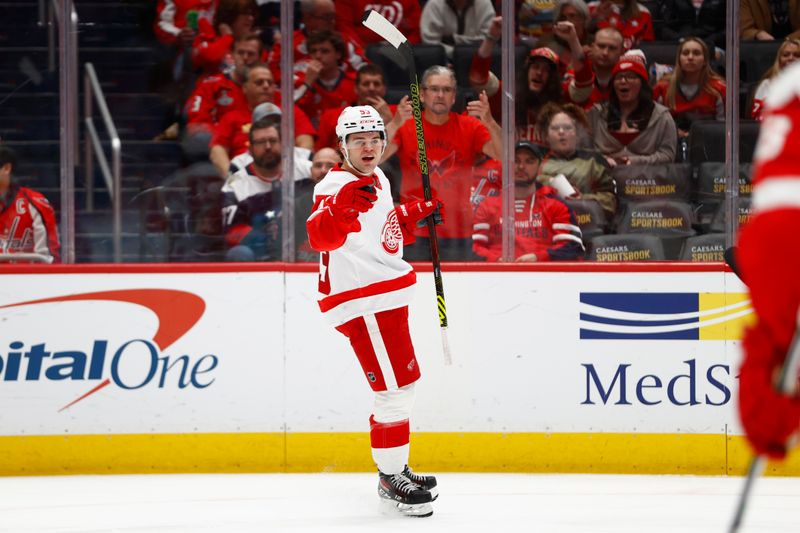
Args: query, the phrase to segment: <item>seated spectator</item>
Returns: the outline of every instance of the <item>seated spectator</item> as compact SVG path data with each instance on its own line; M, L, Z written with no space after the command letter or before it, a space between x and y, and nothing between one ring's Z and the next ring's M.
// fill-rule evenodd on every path
M660 40L676 42L681 39L694 36L702 39L716 48L725 50L726 44L726 0L703 0L699 2L695 0L663 0L659 6L660 17L662 21L658 30Z
M613 83L614 89L608 101L603 104L595 104L589 113L592 134L597 150L604 155L609 165L669 163L675 161L677 138L675 122L666 106L654 102L651 89L647 81L647 72L641 55L629 53L623 56L615 67L613 73Z
M618 29L609 27L598 30L595 35L592 43L589 48L588 60L584 68L592 74L592 81L589 85L579 84L575 78L570 80L568 88L569 99L574 103L580 105L586 110L590 109L595 103L602 103L607 101L612 90L612 72L614 67L619 60L623 52L623 38Z
M233 261L276 261L282 259L281 236L281 223L282 201L280 189L281 185L281 153L280 122L273 117L267 117L253 123L249 133L249 152L252 157L252 163L229 175L222 189L223 197L222 217L225 241L228 248L226 259ZM295 174L295 180L307 178L310 172L304 176Z
M309 36L306 41L309 57L302 62L303 69L295 78L294 101L308 116L314 126L318 128L323 112L329 109L337 109L348 105L356 99L355 76L352 70L346 68L343 62L346 46L338 32L320 31Z
M39 254L43 260L38 262L54 263L60 261L60 246L55 211L46 198L41 193L20 185L13 180L13 174L17 166L17 157L15 151L9 147L0 145L0 253L5 256L21 253ZM31 262L25 259L20 262Z
M655 41L655 36L651 14L648 9L634 0L597 0L588 3L591 20L591 25L597 28L614 27L618 29L623 36L623 49L628 50L637 46L640 41Z
M680 44L677 51L674 71L667 77L658 82L653 91L653 96L658 103L665 105L673 116L681 138L687 138L693 120L706 119L725 121L725 81L711 69L708 46L700 39L690 36Z
M558 0L553 15L553 29L560 22L568 21L574 26L576 35L585 55L589 53L589 34L587 30L589 19L589 13L587 5L583 0ZM556 52L561 60L561 70L566 70L572 61L570 43L554 31L548 36L544 37L537 42L538 47L545 46Z
M383 39L373 31L365 27L362 23L362 18L365 11L374 10L379 12L407 38L410 43L417 44L421 42L420 32L421 4L418 0L337 0L336 21L336 29L343 34L355 34L363 46L382 43Z
M295 73L305 68L305 60L309 59L310 54L308 50L307 38L318 32L335 32L336 16L336 8L332 0L301 0L301 12L302 28L294 32L293 37L294 52L293 56ZM344 69L353 73L365 62L363 47L356 35L345 31L339 34L346 45L342 56L342 65ZM280 84L281 39L273 45L268 60L271 70L276 74L276 80Z
M750 107L750 117L758 121L762 119L763 106L769 91L772 81L784 68L793 63L800 60L800 38L796 39L790 39L786 38L782 43L776 55L775 61L768 71L764 75L758 85Z
M764 0L741 0L740 5L740 38L744 40L750 40L769 41L787 38L796 39L800 38L800 0L786 0L782 1Z
M537 112L547 102L562 102L569 83L563 81L559 69L560 61L558 55L548 47L541 47L531 51L524 66L517 70L515 118L516 138L541 142L541 137L535 129ZM486 91L495 120L501 120L501 107L502 83L490 70L494 45L499 39L502 27L502 17L494 17L491 22L489 31L473 57L469 75L470 83L476 91ZM591 83L591 71L585 68L586 64L582 49L575 29L571 22L563 21L557 24L554 30L566 42L570 44L575 83L582 87Z
M433 194L449 207L445 222L437 232L442 260L469 260L472 254L472 208L470 202L470 191L472 183L472 168L476 158L484 154L497 159L501 158L502 131L492 116L487 97L483 92L479 100L468 103L466 116L452 111L456 93L456 80L453 71L443 66L432 66L424 72L421 81L421 100L424 106L423 118L430 182ZM415 122L409 119L397 131L384 152L383 161L397 153L402 174L400 195L401 203L424 198L420 173ZM414 235L420 237L404 250L404 256L420 260L429 259L427 229L422 228Z
M496 15L491 0L428 0L422 10L420 29L423 43L444 45L448 58L452 58L454 45L463 44L479 44L487 33L491 20Z
M516 261L535 262L583 259L584 250L580 229L574 215L569 208L557 195L554 189L537 181L541 155L539 148L528 141L522 141L516 144L514 167L515 220L514 227L515 240L514 253ZM502 261L503 226L502 221L502 196L489 196L478 205L475 213L472 239L474 252L488 261Z
M227 176L231 158L247 151L248 138L247 133L252 122L252 112L260 104L274 101L274 81L268 68L262 64L258 64L248 70L246 80L242 87L248 106L247 110L238 110L232 111L223 116L214 129L210 144L210 151L209 158L223 177ZM294 106L295 130L295 145L309 149L313 147L315 131L308 118L298 106Z
M204 73L212 74L234 68L232 49L235 39L240 36L252 33L254 29L253 25L257 14L257 6L254 0L220 0L212 24L205 18L198 20L198 32L193 44L193 62L195 67L201 69Z
M295 182L295 227L300 229L300 233L296 240L296 256L298 261L315 262L319 260L319 253L311 248L305 228L305 222L312 210L313 204L313 190L315 185L334 167L342 163L342 158L338 151L332 148L325 147L315 152L311 161L310 178Z
M388 104L384 99L387 90L383 69L377 64L367 63L360 67L355 78L355 85L356 97L355 101L345 105L325 110L321 115L315 149L319 150L324 147L338 147L338 139L335 132L335 128L340 114L346 106L358 106L369 105L376 109L388 127L394 116L397 106ZM403 103L409 98L404 97Z
M162 44L180 49L190 47L196 35L200 18L212 24L216 10L217 0L159 0L156 9L156 18L154 22L154 33L156 37Z
M538 179L545 185L550 185L551 180L561 174L568 180L574 191L569 197L596 201L604 210L609 217L614 215L617 205L615 184L603 159L595 154L579 149L582 138L587 138L588 123L583 110L573 104L559 105L550 103L544 107L539 116L539 130L546 133L546 144L548 151L544 159Z
M547 39L552 33L553 29L554 15L556 8L557 0L523 0L518 6L517 18L518 22L518 33L521 41L531 48L537 47L539 42L543 39Z

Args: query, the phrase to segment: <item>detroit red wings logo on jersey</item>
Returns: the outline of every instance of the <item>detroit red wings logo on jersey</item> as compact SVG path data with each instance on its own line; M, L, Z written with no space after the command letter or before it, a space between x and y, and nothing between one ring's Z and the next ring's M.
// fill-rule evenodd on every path
M400 248L403 238L401 229L398 220L396 212L392 209L388 215L381 232L381 243L384 250L391 255L395 255L399 253Z

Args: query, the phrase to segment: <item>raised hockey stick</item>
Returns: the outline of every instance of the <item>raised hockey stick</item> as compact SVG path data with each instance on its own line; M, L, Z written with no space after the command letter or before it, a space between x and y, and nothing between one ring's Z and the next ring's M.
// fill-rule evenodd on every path
M405 36L392 24L384 17L374 10L365 11L362 21L363 25L377 34L401 53L405 61L410 80L410 93L416 133L419 157L419 166L422 178L423 191L425 200L431 200L432 197L425 143L419 92L420 88L412 49ZM438 242L433 217L429 216L427 220L438 310L440 330L442 338L444 361L446 365L452 364L452 358L447 337L447 331L448 323L440 264Z
M751 460L743 486L739 495L732 522L729 529L729 533L737 533L741 525L755 479L761 475L767 462L765 457L761 455L756 455ZM800 327L800 315L798 315L798 328L792 341L789 350L779 374L776 388L783 393L788 394L794 393L797 381L798 366L800 362ZM724 256L725 261L734 273L743 281L735 257L735 247L725 249Z

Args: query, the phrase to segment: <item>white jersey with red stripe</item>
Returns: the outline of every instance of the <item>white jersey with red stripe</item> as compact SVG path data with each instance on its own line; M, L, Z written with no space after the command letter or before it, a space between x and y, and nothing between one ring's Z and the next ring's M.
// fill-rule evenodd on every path
M413 269L403 258L403 238L393 202L389 182L380 168L376 168L374 174L377 199L369 211L359 214L360 231L349 233L341 246L333 250L321 253L319 287L320 294L319 305L327 321L336 327L356 317L402 307L411 303L416 278ZM360 179L336 166L314 187L314 211L308 221L322 214L327 208L323 199L336 194L346 183Z
M754 169L752 202L755 213L781 209L800 209L800 129L800 63L794 63L772 82L766 101L766 110L754 156Z

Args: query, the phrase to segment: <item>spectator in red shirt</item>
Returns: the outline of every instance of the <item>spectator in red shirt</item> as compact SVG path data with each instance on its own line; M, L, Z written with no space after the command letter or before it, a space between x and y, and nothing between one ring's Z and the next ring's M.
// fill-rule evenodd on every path
M624 37L624 50L634 48L642 41L655 41L655 34L652 22L652 16L648 9L634 0L596 0L588 4L592 22L597 28L616 27Z
M310 58L302 62L305 70L295 78L300 84L296 84L294 97L297 104L308 116L316 128L324 111L347 106L356 99L355 76L352 71L344 68L343 60L346 49L346 44L337 32L321 31L310 35L306 41Z
M355 34L363 45L381 43L382 39L374 32L365 27L361 22L364 11L376 10L388 20L413 44L420 43L420 31L421 5L418 0L337 0L336 21L336 29L344 34Z
M335 31L336 17L336 9L332 0L301 0L301 16L303 24L303 28L294 32L292 41L294 46L294 69L296 74L298 70L304 70L304 60L309 58L307 38L316 33L324 31ZM363 47L355 35L345 31L340 33L345 43L345 48L342 54L342 64L344 69L354 73L361 65L365 63ZM281 41L274 43L269 56L269 65L273 72L278 74L275 80L280 81Z
M157 39L163 44L180 48L190 45L196 36L198 23L201 18L212 22L216 8L217 0L159 0L156 9L156 19L154 23L154 32Z
M468 103L466 116L452 111L456 95L456 80L452 70L442 66L433 66L426 70L421 79L421 100L424 106L423 120L430 179L434 197L440 198L448 207L448 216L438 232L442 260L469 260L472 255L472 207L470 203L473 165L478 157L484 154L497 159L501 157L501 128L492 117L487 97L483 92L479 100ZM421 176L418 163L418 151L415 124L413 120L408 120L398 130L384 152L383 161L398 153L402 175L400 191L401 202L423 199ZM404 256L411 254L417 261L429 258L427 230L423 228L416 233L417 241L405 249Z
M612 70L620 58L623 52L623 37L617 28L601 28L595 35L589 50L589 59L585 65L592 73L592 83L588 85L579 85L575 79L570 80L568 91L571 102L580 105L586 110L590 109L595 103L601 103L608 100L612 87Z
M397 106L387 104L384 98L386 94L386 86L384 73L381 67L376 64L368 63L361 66L356 74L355 81L356 100L346 105L326 110L321 114L315 150L325 147L338 147L338 139L335 132L335 128L340 114L346 106L358 106L369 105L376 109L388 128L392 122ZM403 102L407 100L405 96Z
M12 180L12 175L17 165L16 153L10 147L0 146L0 254L6 255L23 253L38 254L45 263L59 262L60 246L54 209L41 193L22 186Z
M655 100L669 108L678 129L678 136L682 138L688 137L692 121L700 119L725 120L725 96L726 88L725 81L711 69L709 51L704 41L698 38L691 37L684 40L678 47L674 71L670 76L659 81L653 92Z
M758 120L762 119L763 106L768 94L774 78L789 65L800 60L800 38L796 39L787 38L782 42L776 55L776 59L771 67L763 76L758 85L752 101L750 105L750 112L751 118Z
M232 49L235 39L239 36L251 33L257 13L257 6L254 0L220 0L213 23L205 19L200 19L198 25L198 33L193 45L193 62L196 67L201 69L206 73L213 73L233 67L234 61L232 54Z
M248 70L247 79L242 87L249 109L231 111L224 116L215 127L210 143L210 153L209 158L223 177L227 176L231 159L236 156L247 151L248 135L250 126L252 122L252 111L260 104L274 101L274 90L275 84L271 73L265 65L259 63ZM314 131L306 115L295 105L295 145L311 149L313 142Z
M573 212L557 195L555 189L537 182L542 157L539 147L527 141L517 142L515 151L514 170L515 217L514 226L514 255L516 261L529 262L581 260L584 253L581 231ZM476 209L472 239L474 252L488 261L500 261L502 257L503 226L502 221L502 196L488 196Z

